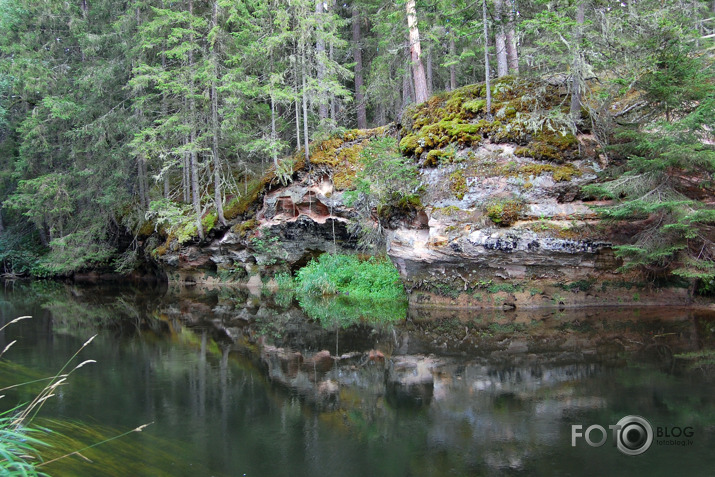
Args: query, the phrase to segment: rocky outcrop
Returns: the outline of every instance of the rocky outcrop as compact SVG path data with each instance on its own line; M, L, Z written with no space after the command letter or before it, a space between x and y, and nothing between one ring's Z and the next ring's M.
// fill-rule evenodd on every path
M622 262L614 256L612 245L625 238L609 231L599 222L592 206L600 204L581 194L581 187L597 179L597 172L612 166L605 155L600 154L596 139L586 131L573 132L565 122L559 123L559 103L562 93L557 87L544 85L538 100L530 93L536 86L508 79L497 84L492 118L485 109L483 86L475 85L433 98L411 111L401 131L400 149L420 164L420 175L425 188L422 197L427 227L396 227L388 233L388 254L399 269L412 305L480 307L512 309L521 307L644 304L686 304L690 299L688 290L683 288L658 289L638 283L637 277L619 272Z
M403 124L364 131L350 131L313 145L309 167L293 157L293 175L269 171L240 210L246 210L225 228L217 228L207 243L166 244L167 253L156 257L172 282L207 284L237 282L260 286L275 272L296 270L323 252L354 252L358 247L358 226L373 220L374 229L384 231L388 255L397 266L412 305L491 308L554 307L637 304L687 305L691 298L688 288L655 288L639 282L638 276L620 273L621 261L613 254L612 245L627 242L637 230L637 223L626 230L610 230L599 222L592 206L601 204L582 194L582 186L596 180L599 172L613 165L600 150L595 137L587 130L573 131L571 120L561 110L565 93L557 86L503 78L493 86L494 108L486 112L485 85L475 85L439 95L404 113ZM391 137L420 179L419 196L389 199L403 202L360 212L346 205L346 192L353 190L362 165L359 154L373 139Z

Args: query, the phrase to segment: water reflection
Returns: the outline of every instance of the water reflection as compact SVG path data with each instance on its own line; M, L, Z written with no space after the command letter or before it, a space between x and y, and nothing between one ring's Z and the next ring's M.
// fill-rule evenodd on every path
M35 283L6 290L0 309L3 323L22 314L34 315L33 321L6 329L0 337L0 346L18 338L9 362L0 366L0 383L10 383L53 371L97 330L101 336L80 357L96 359L98 364L72 376L72 383L42 411L76 443L97 441L147 422L156 423L144 432L87 453L94 464L69 459L49 469L59 475L286 475L441 475L584 474L584 469L611 474L633 470L671 471L689 469L694 476L712 468L715 421L711 366L692 367L677 355L715 347L715 320L707 313L676 310L599 310L487 313L411 310L402 320L368 324L310 319L294 304L233 289L190 291L72 287L54 283ZM646 416L656 424L695 425L696 444L687 449L660 448L649 451L648 459L625 460L615 449L570 447L570 424L612 423L630 412ZM24 388L8 392L1 404L7 407L28 400L36 389Z

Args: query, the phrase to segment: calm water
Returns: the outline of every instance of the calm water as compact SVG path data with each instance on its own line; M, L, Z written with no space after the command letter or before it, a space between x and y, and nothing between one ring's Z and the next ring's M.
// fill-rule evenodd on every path
M73 363L92 358L98 362L74 371L67 384L43 406L35 422L58 432L46 437L54 446L46 456L79 449L151 422L147 429L89 450L45 467L50 474L64 476L284 476L601 475L712 475L715 468L715 372L711 360L683 360L679 355L715 349L715 318L706 314L675 310L611 310L518 312L493 314L470 312L410 312L408 317L395 323L370 324L310 319L285 297L260 298L235 290L180 292L156 288L86 288L53 284L18 284L6 286L0 305L1 324L23 314L34 318L12 325L0 333L0 348L17 339L0 364L0 387L53 375L92 334L99 334ZM654 427L693 427L692 443L682 446L654 445L639 457L624 456L610 444L594 449L581 440L571 447L571 425L613 424L630 413L646 417ZM33 398L41 384L3 391L0 404L5 410Z

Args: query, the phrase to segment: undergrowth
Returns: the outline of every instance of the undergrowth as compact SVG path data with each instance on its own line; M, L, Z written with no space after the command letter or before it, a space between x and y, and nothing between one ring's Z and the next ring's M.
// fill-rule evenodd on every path
M405 298L405 292L400 280L399 274L391 262L385 257L371 257L364 260L355 255L331 254L323 254L317 260L313 260L298 272L296 279L296 290L298 295L311 296L344 295L355 299L366 298L381 300L390 300L401 299Z

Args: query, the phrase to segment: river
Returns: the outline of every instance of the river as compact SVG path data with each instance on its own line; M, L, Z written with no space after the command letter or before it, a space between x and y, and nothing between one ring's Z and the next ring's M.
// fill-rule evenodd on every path
M97 360L76 370L39 411L34 424L52 430L39 436L54 447L44 450L45 459L89 446L149 423L146 428L42 467L54 476L311 476L712 475L715 463L715 370L712 351L715 347L715 318L711 313L676 309L601 309L492 312L410 310L398 319L347 320L348 313L311 319L289 297L252 295L241 289L181 290L157 286L78 286L47 282L7 282L0 303L0 323L25 315L34 317L11 325L0 333L0 349L17 339L0 361L1 388L53 376L94 333L98 336L72 361L69 369L85 359ZM649 449L639 456L627 456L616 448L608 427L628 415L640 415L650 422L654 437ZM4 390L0 405L5 410L30 400L43 388L41 382ZM572 446L574 424L582 430L597 424L609 432L604 446L593 447L579 436ZM591 442L602 439L598 429L590 433Z

